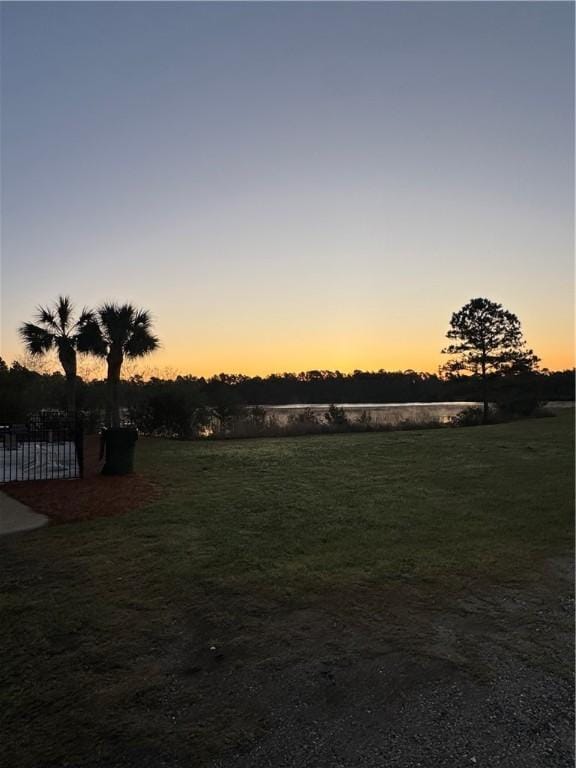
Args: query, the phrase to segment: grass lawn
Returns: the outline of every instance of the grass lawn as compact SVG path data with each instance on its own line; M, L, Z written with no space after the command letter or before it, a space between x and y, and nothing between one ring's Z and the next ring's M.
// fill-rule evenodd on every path
M411 594L430 599L456 595L485 580L507 582L537 572L544 558L573 550L573 414L570 410L555 417L489 427L218 442L140 441L137 469L160 485L161 496L150 505L117 517L46 528L0 540L2 648L0 710L4 764L24 768L53 765L86 766L161 745L167 753L193 756L199 766L226 749L249 742L266 729L266 714L242 708L242 692L232 690L224 701L222 670L230 657L242 683L249 685L251 670L273 657L296 663L305 631L295 635L291 618L312 607L330 601L362 622L362 610L372 611L375 593L383 603Z

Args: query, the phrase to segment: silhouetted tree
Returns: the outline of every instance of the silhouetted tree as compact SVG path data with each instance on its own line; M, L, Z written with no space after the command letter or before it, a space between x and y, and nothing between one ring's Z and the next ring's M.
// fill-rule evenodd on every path
M498 376L531 372L537 367L539 360L531 349L527 349L522 333L520 321L516 315L503 308L501 304L482 298L476 298L471 300L460 310L452 315L446 337L455 342L443 349L442 353L454 356L442 369L449 374L470 373L481 378L484 424L488 421L489 410L488 401L488 379Z
M119 387L122 367L125 358L133 359L145 356L159 347L159 340L151 331L151 317L149 311L138 309L130 304L119 305L114 303L105 303L95 311L85 314L79 331L77 344L79 351L91 353L107 360L107 422L109 426L120 427Z
M43 356L55 348L65 374L67 389L67 408L72 414L75 410L75 394L77 374L77 339L80 328L87 319L89 314L85 309L77 320L74 316L74 307L68 296L60 296L52 307L38 307L36 320L38 324L26 323L19 328L19 333L25 345L27 351L34 356Z

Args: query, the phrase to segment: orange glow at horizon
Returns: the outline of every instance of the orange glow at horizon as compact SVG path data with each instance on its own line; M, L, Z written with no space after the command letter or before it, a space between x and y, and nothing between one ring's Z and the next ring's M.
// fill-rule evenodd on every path
M342 354L311 347L305 350L286 349L270 350L265 354L260 348L229 350L208 348L198 345L193 355L187 350L180 350L179 354L165 348L146 358L124 362L122 377L127 378L133 375L141 375L145 377L171 378L180 375L188 375L207 378L222 373L264 377L274 374L290 373L294 374L314 370L338 371L344 374L351 374L354 370L371 371L385 370L390 372L412 370L421 373L435 374L448 357L439 353L438 347L434 352L424 348L375 350L362 349L360 344L356 352L352 349ZM560 371L575 368L574 350L553 343L545 353L542 349L535 350L541 358L540 370ZM79 356L79 376L86 379L99 378L105 376L105 362L94 358ZM42 371L60 371L60 366L54 355L45 360L31 361L20 349L11 357L5 358L9 362L16 360Z
M123 378L137 374L167 378L178 375L209 377L220 373L265 376L275 373L296 373L313 370L326 370L350 373L355 370L374 371L411 371L437 373L439 368L449 358L440 352L446 341L447 313L431 312L434 322L418 316L388 316L385 321L372 315L356 313L352 318L331 316L315 322L310 316L268 326L259 318L255 317L234 323L229 316L217 326L205 322L200 330L193 332L180 324L180 312L171 312L166 307L155 316L154 329L161 339L161 348L150 356L133 361L126 360L123 369ZM553 322L549 316L530 320L523 324L526 343L541 359L540 368L552 371L573 368L575 363L573 339L567 314L563 312ZM79 374L85 378L101 377L106 365L90 357L79 356ZM16 340L1 355L9 362L25 358L22 346ZM57 359L40 364L36 369L59 370Z
M435 374L446 359L441 355L422 357L417 361L388 356L379 359L366 357L361 359L337 361L324 360L323 364L313 364L309 359L286 359L283 364L268 364L246 357L243 363L219 365L158 355L154 358L140 362L134 367L144 375L184 375L188 374L206 378L223 373L265 377L272 374L297 373L315 370L338 371L344 374L349 374L357 370L372 372L383 370L391 372L413 370L419 373ZM554 371L568 370L575 367L575 356L567 351L549 356L543 356L539 368Z
M311 327L307 333L275 332L251 341L249 334L238 331L230 342L216 334L189 340L176 339L139 365L141 369L171 369L177 374L189 374L206 377L222 373L234 373L252 376L265 376L275 373L296 373L312 370L326 370L350 373L355 370L374 371L380 370L395 371L412 370L420 372L437 373L439 368L449 358L440 352L445 343L445 322L434 325L430 322L426 331L415 322L412 328L404 327L404 338L397 338L391 331L387 334L376 328L356 328L344 330L336 325L330 335L325 325L317 328ZM573 368L575 364L573 339L569 333L560 339L554 336L552 327L535 331L529 324L525 334L526 342L541 359L540 369L563 370Z

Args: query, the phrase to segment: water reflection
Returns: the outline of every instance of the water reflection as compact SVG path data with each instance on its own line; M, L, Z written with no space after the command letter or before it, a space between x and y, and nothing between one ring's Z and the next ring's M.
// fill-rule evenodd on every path
M338 408L343 409L347 417L351 422L368 420L373 424L395 425L401 423L427 423L432 422L445 423L468 407L481 407L481 403L475 402L444 402L420 403L388 403L384 404L370 403L338 404ZM304 411L314 414L319 421L323 421L330 404L284 404L282 405L262 406L267 416L273 418L279 426L284 426Z

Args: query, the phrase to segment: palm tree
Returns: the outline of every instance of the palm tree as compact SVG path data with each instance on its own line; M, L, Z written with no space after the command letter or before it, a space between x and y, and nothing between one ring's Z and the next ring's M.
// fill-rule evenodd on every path
M159 340L151 331L151 317L148 311L136 308L130 304L105 303L95 311L85 314L78 335L78 351L91 353L107 361L107 373L108 393L107 416L108 427L120 427L119 387L122 365L125 358L139 358L152 352L159 347Z
M58 357L64 371L67 385L67 409L69 413L75 413L75 397L77 373L77 357L76 353L78 332L90 314L84 309L79 318L75 320L74 313L74 306L68 296L59 296L57 300L52 307L37 307L36 323L25 323L19 329L19 333L25 345L27 351L34 356L45 355L53 349L57 350Z

